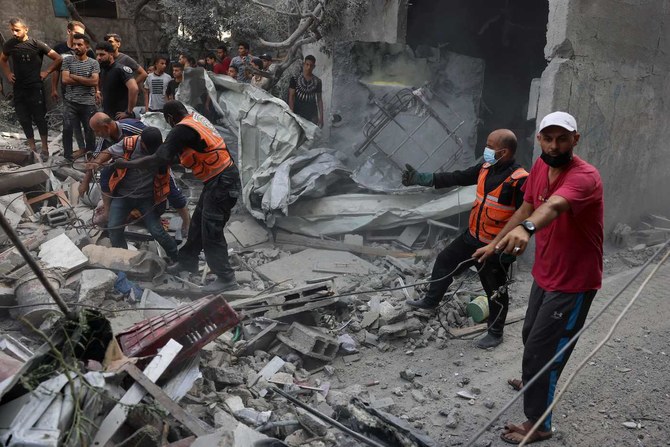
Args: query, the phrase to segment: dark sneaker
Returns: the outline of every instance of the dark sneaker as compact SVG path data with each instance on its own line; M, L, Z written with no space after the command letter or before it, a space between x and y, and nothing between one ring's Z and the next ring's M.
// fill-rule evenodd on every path
M477 344L476 344L478 348L485 349L493 348L501 344L503 340L503 336L495 336L489 333L488 332L486 336L478 340Z
M198 264L187 264L180 262L175 262L175 263L168 265L166 269L166 272L173 275L177 275L181 272L198 273Z
M434 309L438 307L439 306L439 302L437 302L431 301L426 298L421 298L423 299L415 300L408 300L407 299L406 304L412 307L424 309Z
M206 293L221 293L227 291L235 290L239 288L239 287L235 279L226 281L227 280L222 280L217 278L216 280L209 284L203 287L201 290Z

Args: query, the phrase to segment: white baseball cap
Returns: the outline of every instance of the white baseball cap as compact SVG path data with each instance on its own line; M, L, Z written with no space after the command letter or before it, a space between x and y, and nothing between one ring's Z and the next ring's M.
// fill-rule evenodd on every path
M575 118L571 115L565 112L558 111L549 114L544 117L541 122L539 128L538 132L540 132L546 128L552 126L558 126L563 128L571 132L577 130L577 124Z

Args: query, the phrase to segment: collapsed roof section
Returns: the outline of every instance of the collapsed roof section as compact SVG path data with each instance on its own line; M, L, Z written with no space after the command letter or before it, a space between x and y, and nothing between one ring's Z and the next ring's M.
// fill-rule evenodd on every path
M237 151L231 150L240 168L244 203L251 214L267 224L310 236L333 235L360 231L389 229L448 217L469 210L474 196L473 187L463 188L443 194L418 188L404 188L400 183L400 174L406 162L424 171L431 172L467 167L474 163L477 105L482 91L481 60L455 55L443 60L423 61L425 67L440 67L436 81L418 88L398 83L388 83L368 77L358 79L357 87L367 92L366 106L358 108L356 119L339 127L333 138L339 149L316 147L321 135L318 127L291 112L286 103L264 91L200 69L187 69L177 95L178 99L200 111L209 101L222 118L228 142L236 138ZM345 133L350 135L348 149L341 149ZM407 55L403 53L398 63L406 63ZM448 101L459 106L459 111L449 106Z

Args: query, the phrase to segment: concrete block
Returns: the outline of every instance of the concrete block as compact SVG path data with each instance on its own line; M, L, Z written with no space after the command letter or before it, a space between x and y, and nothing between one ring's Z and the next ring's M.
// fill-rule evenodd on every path
M248 271L237 271L236 270L235 275L237 282L242 284L245 283L251 283L253 280L253 276L252 272Z
M38 256L43 263L49 268L57 268L62 269L64 273L68 273L84 265L88 262L88 258L64 233L54 238L45 242L40 246L40 250Z
M339 348L339 343L337 339L320 331L316 328L305 326L299 323L294 322L286 333L277 334L277 337L288 346L305 355L325 361L329 361L333 359L337 353Z
M117 278L117 274L109 270L103 269L87 269L82 272L80 279L79 301L103 301L108 293L113 292L114 284Z

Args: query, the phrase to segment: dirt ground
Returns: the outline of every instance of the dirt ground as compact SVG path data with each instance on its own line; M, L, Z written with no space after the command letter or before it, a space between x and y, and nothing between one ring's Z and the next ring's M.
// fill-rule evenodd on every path
M670 364L668 338L670 331L670 309L666 296L670 278L670 265L665 265L644 291L638 302L624 318L612 338L577 376L559 404L553 418L555 435L543 446L651 446L670 445L670 431L665 421L670 409ZM504 343L493 350L479 350L472 339L452 339L445 342L436 341L407 355L404 340L395 341L393 351L381 352L376 348L362 348L360 361L345 365L341 357L335 361L336 375L325 379L331 381L333 389L362 386L361 396L372 400L391 397L395 405L389 411L412 422L414 426L424 430L441 445L452 446L467 444L471 438L516 393L506 383L507 378L520 377L522 349L521 335L522 321L506 326ZM581 361L605 335L650 268L602 315L580 340L559 382L559 389ZM639 269L629 267L620 261L621 253L608 257L609 269L618 273L607 275L602 289L597 295L589 315L589 322L604 305ZM525 420L520 399L501 418L475 445L507 446L498 436L505 421L519 423ZM522 266L512 289L513 300L511 310L524 308L531 281L529 266ZM411 383L400 378L400 372L409 368L421 375ZM457 391L473 391L482 390L475 400L469 401L456 396ZM457 413L457 426L447 429L447 414L453 410ZM638 422L637 428L625 428L624 422ZM379 385L365 386L379 380ZM637 260L646 257L638 253Z

